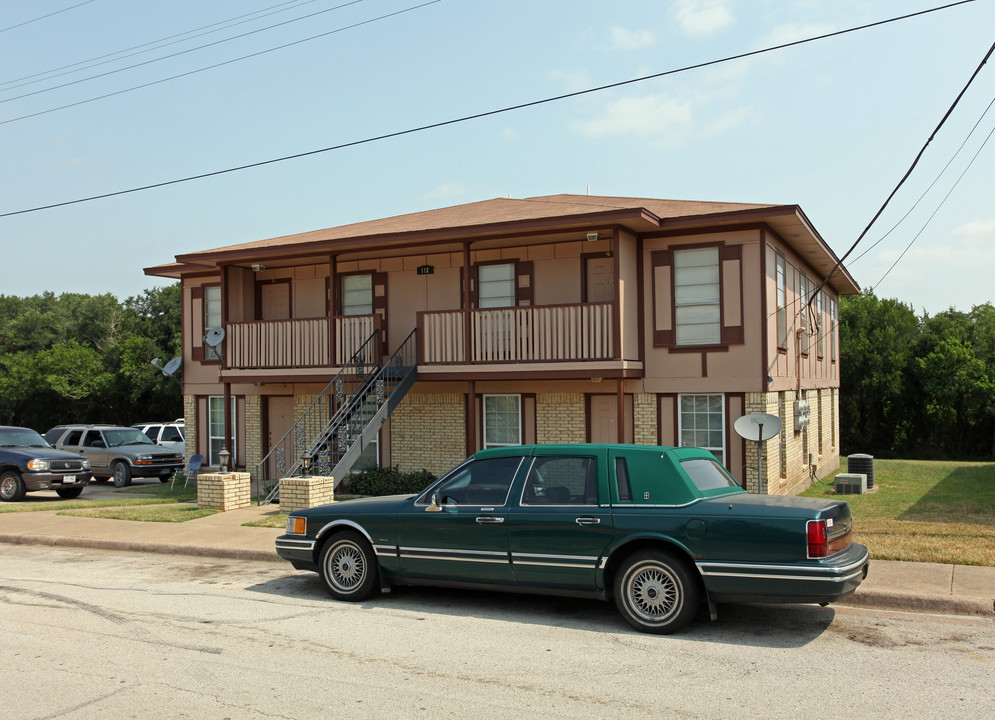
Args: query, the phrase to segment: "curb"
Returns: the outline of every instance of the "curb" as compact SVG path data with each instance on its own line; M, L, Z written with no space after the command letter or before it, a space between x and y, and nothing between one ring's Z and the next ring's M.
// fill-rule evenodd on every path
M240 548L224 548L201 546L181 546L157 543L140 543L91 538L11 535L0 534L0 542L19 545L36 545L71 548L85 548L116 551L138 552L199 557L210 557L250 561L275 562L284 562L274 551L252 550Z
M939 614L966 615L988 617L995 617L995 601L978 598L958 598L940 595L921 595L890 591L866 590L859 588L854 594L835 605Z

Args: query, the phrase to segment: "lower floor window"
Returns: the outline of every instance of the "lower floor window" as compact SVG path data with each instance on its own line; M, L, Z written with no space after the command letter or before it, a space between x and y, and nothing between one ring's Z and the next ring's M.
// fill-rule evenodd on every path
M680 423L679 436L681 446L697 447L708 450L716 457L721 464L725 465L724 448L724 398L722 394L689 394L680 396Z
M224 396L210 396L208 400L209 428L209 452L208 465L214 467L220 467L219 453L225 447L225 429ZM234 467L237 455L235 425L236 427L236 400L234 395L231 399L232 447L228 448L231 455L230 466Z
M521 395L483 395L483 448L518 445L522 444L521 409Z

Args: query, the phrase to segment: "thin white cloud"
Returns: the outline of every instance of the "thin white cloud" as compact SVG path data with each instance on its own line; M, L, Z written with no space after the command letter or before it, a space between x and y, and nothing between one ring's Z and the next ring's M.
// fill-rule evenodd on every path
M427 200L434 200L451 198L465 194L467 188L463 185L458 183L445 183L434 188L423 196Z
M705 36L713 34L732 24L733 18L730 0L677 0L671 8L671 14L684 32L693 36Z
M510 142L514 142L518 141L521 136L520 133L509 127L506 127L502 132L502 137L505 141Z
M613 27L610 32L611 40L611 44L614 48L624 50L632 50L639 49L653 45L656 41L655 34L650 29L630 30L619 27Z
M597 138L620 135L629 135L644 139L651 138L665 138L686 135L692 125L693 117L692 103L685 101L679 101L663 95L649 95L651 96L623 98L607 105L601 117L581 124L580 128L583 133L591 137Z

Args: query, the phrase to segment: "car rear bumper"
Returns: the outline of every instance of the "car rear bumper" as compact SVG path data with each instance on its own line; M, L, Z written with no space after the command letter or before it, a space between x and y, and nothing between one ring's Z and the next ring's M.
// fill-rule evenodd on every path
M49 472L27 473L21 473L22 480L27 491L31 491L66 488L82 486L88 484L92 477L92 471L76 471L53 473Z
M697 566L712 600L718 602L770 602L831 603L851 595L866 576L869 568L869 552L865 546L853 543L843 551L827 559L789 564L698 562Z

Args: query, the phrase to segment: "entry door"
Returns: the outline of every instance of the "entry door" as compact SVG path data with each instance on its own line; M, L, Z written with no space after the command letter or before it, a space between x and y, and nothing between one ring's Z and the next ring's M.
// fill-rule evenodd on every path
M613 257L590 257L585 259L586 287L586 296L583 301L591 303L602 302L610 302L614 300L614 270Z
M613 395L590 395L590 416L589 420L590 436L590 443L619 443L618 427L617 397ZM624 442L633 443L632 414L632 397L627 395L623 399L624 411Z
M277 443L289 431L296 419L294 415L294 398L290 396L273 396L268 398L268 410L267 421L268 425L267 452L273 449ZM270 459L269 473L272 478L277 474L276 460ZM288 457L284 459L288 466L296 459Z
M281 282L262 285L260 289L261 319L265 321L290 319L290 284Z

